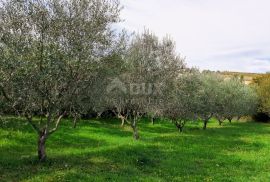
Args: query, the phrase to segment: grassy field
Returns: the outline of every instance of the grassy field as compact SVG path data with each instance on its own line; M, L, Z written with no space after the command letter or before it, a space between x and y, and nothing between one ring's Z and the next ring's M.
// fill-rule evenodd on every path
M1 123L0 132L0 181L106 181L219 181L269 181L270 177L270 125L265 124L236 122L232 124L226 123L221 128L215 121L211 121L206 131L201 130L201 124L190 123L183 134L178 133L172 124L164 121L152 126L149 121L141 121L139 126L141 138L139 141L134 141L129 127L121 128L118 120L100 121L93 120L80 122L76 130L72 128L70 121L65 120L57 132L48 139L47 146L48 161L43 164L39 164L36 159L36 135L28 125L21 119L8 117L7 122Z

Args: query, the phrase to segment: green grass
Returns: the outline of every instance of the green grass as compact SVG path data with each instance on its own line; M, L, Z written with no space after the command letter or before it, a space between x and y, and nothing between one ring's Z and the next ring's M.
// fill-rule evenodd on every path
M9 118L0 126L0 181L106 181L223 181L268 181L270 177L270 125L250 122L245 123L241 122L232 124L226 123L221 128L214 120L209 124L209 128L205 131L201 130L201 124L191 123L185 128L185 132L180 135L171 123L163 121L153 126L149 121L142 121L139 126L141 139L137 141L132 140L132 133L128 126L121 128L118 120L101 121L92 120L80 122L77 129L73 129L70 121L65 120L57 132L48 139L47 146L48 161L42 164L38 163L36 157L36 135L29 125L22 119L14 118Z

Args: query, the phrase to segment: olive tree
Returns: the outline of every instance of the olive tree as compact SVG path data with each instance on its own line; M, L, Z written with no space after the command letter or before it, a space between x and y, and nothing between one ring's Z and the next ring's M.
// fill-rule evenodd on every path
M234 78L220 82L218 92L217 111L215 115L218 119L220 124L221 125L224 120L227 119L231 123L232 119L235 118L239 118L243 116L253 115L256 110L257 104L257 97L254 89L251 87L242 83L239 79L235 78Z
M199 108L198 101L198 94L201 85L199 72L195 70L187 70L172 81L167 83L167 92L165 92L163 103L163 111L164 117L169 118L177 128L181 133L186 123L187 122L193 120L197 118L196 112Z
M220 76L214 73L207 73L203 72L200 77L201 83L200 89L198 93L198 98L199 96L198 103L199 107L198 105L197 115L199 119L203 121L203 129L206 129L209 121L217 112L218 107L217 107L219 99L220 89L219 84L224 80Z
M125 68L125 72L120 72L116 77L109 85L109 90L108 97L110 97L110 102L111 107L115 108L116 115L122 120L122 125L125 120L128 124L129 122L133 132L134 139L139 139L139 135L137 125L139 119L146 113L146 109L148 104L150 96L153 92L153 87L154 85L152 81L153 75L152 69L157 60L158 42L158 38L148 32L146 32L141 35L136 35L128 48L122 64ZM112 90L115 88L116 86L116 90Z
M236 117L239 119L240 118L244 116L253 116L257 112L259 104L259 98L254 87L252 86L247 85L243 85L242 89L241 90L241 101L237 108L238 112Z
M106 0L84 0L80 1L72 0L62 0L64 1L50 0L46 1L40 0L32 0L22 1L8 0L3 3L0 8L0 33L1 77L6 78L0 84L1 92L11 106L20 114L25 116L28 122L38 134L38 157L40 161L46 160L45 144L48 137L56 131L62 118L67 115L76 115L80 109L87 103L92 102L87 100L92 97L91 89L98 77L98 69L100 66L102 58L107 57L111 52L111 46L115 36L111 28L111 24L119 21L119 2ZM39 123L33 120L35 114L41 117Z
M240 102L240 89L242 85L242 83L236 78L232 78L232 79L220 81L216 86L217 90L216 110L215 114L214 114L218 121L220 126L222 124L224 120L228 119L231 123L232 118L236 116L238 111L236 109Z
M175 51L175 44L170 37L164 37L161 41L152 34L146 32L140 36L133 42L131 52L131 62L134 66L133 67L133 71L134 75L132 76L135 82L140 80L141 88L144 90L141 99L137 103L145 113L154 117L161 116L163 110L165 105L163 105L166 99L166 95L168 88L168 84L171 80L175 80L186 68L183 57L182 59ZM139 99L135 95L134 100Z
M179 57L175 52L175 44L170 38L166 37L164 39L160 40L153 34L146 30L142 34L138 34L134 36L124 55L122 66L124 68L124 72L120 72L109 84L109 92L107 96L110 103L109 106L115 108L116 115L123 121L130 123L135 139L139 139L138 129L137 127L140 117L146 115L151 115L155 116L161 113L161 100L163 96L163 90L167 81L179 75L185 66L182 58Z

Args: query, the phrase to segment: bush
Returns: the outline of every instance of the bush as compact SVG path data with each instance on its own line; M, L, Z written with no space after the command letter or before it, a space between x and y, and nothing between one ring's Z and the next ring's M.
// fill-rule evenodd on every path
M265 123L270 121L270 116L269 118L268 114L261 112L256 113L253 117L253 120L257 122L261 122Z
M270 74L265 74L254 79L254 85L255 83L257 93L259 97L259 106L257 114L253 116L253 118L255 121L262 122L266 122L270 121Z

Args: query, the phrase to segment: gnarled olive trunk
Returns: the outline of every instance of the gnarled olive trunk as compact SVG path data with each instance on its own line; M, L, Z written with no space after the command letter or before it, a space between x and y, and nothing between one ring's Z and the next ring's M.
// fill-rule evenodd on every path
M126 117L120 114L118 114L118 118L121 119L121 127L124 127L126 119Z
M123 117L119 118L121 119L121 127L124 127L125 122L125 118Z
M38 155L39 161L43 162L45 161L47 156L46 155L46 151L45 146L47 138L46 130L45 130L41 132L40 133L38 137Z
M115 111L112 112L116 115L114 116L118 116L116 117L121 120L121 127L124 127L125 123L126 117L121 114L122 113L118 113Z
M45 147L46 141L49 136L50 135L56 131L62 118L63 118L66 112L62 113L64 114L59 115L58 119L56 121L55 126L54 128L49 130L48 125L53 122L52 120L51 113L48 114L47 120L47 124L41 129L34 123L32 121L32 115L26 114L26 117L29 123L37 133L38 134L37 149L38 154L38 158L40 162L44 162L45 161L47 157L46 155L46 151Z

